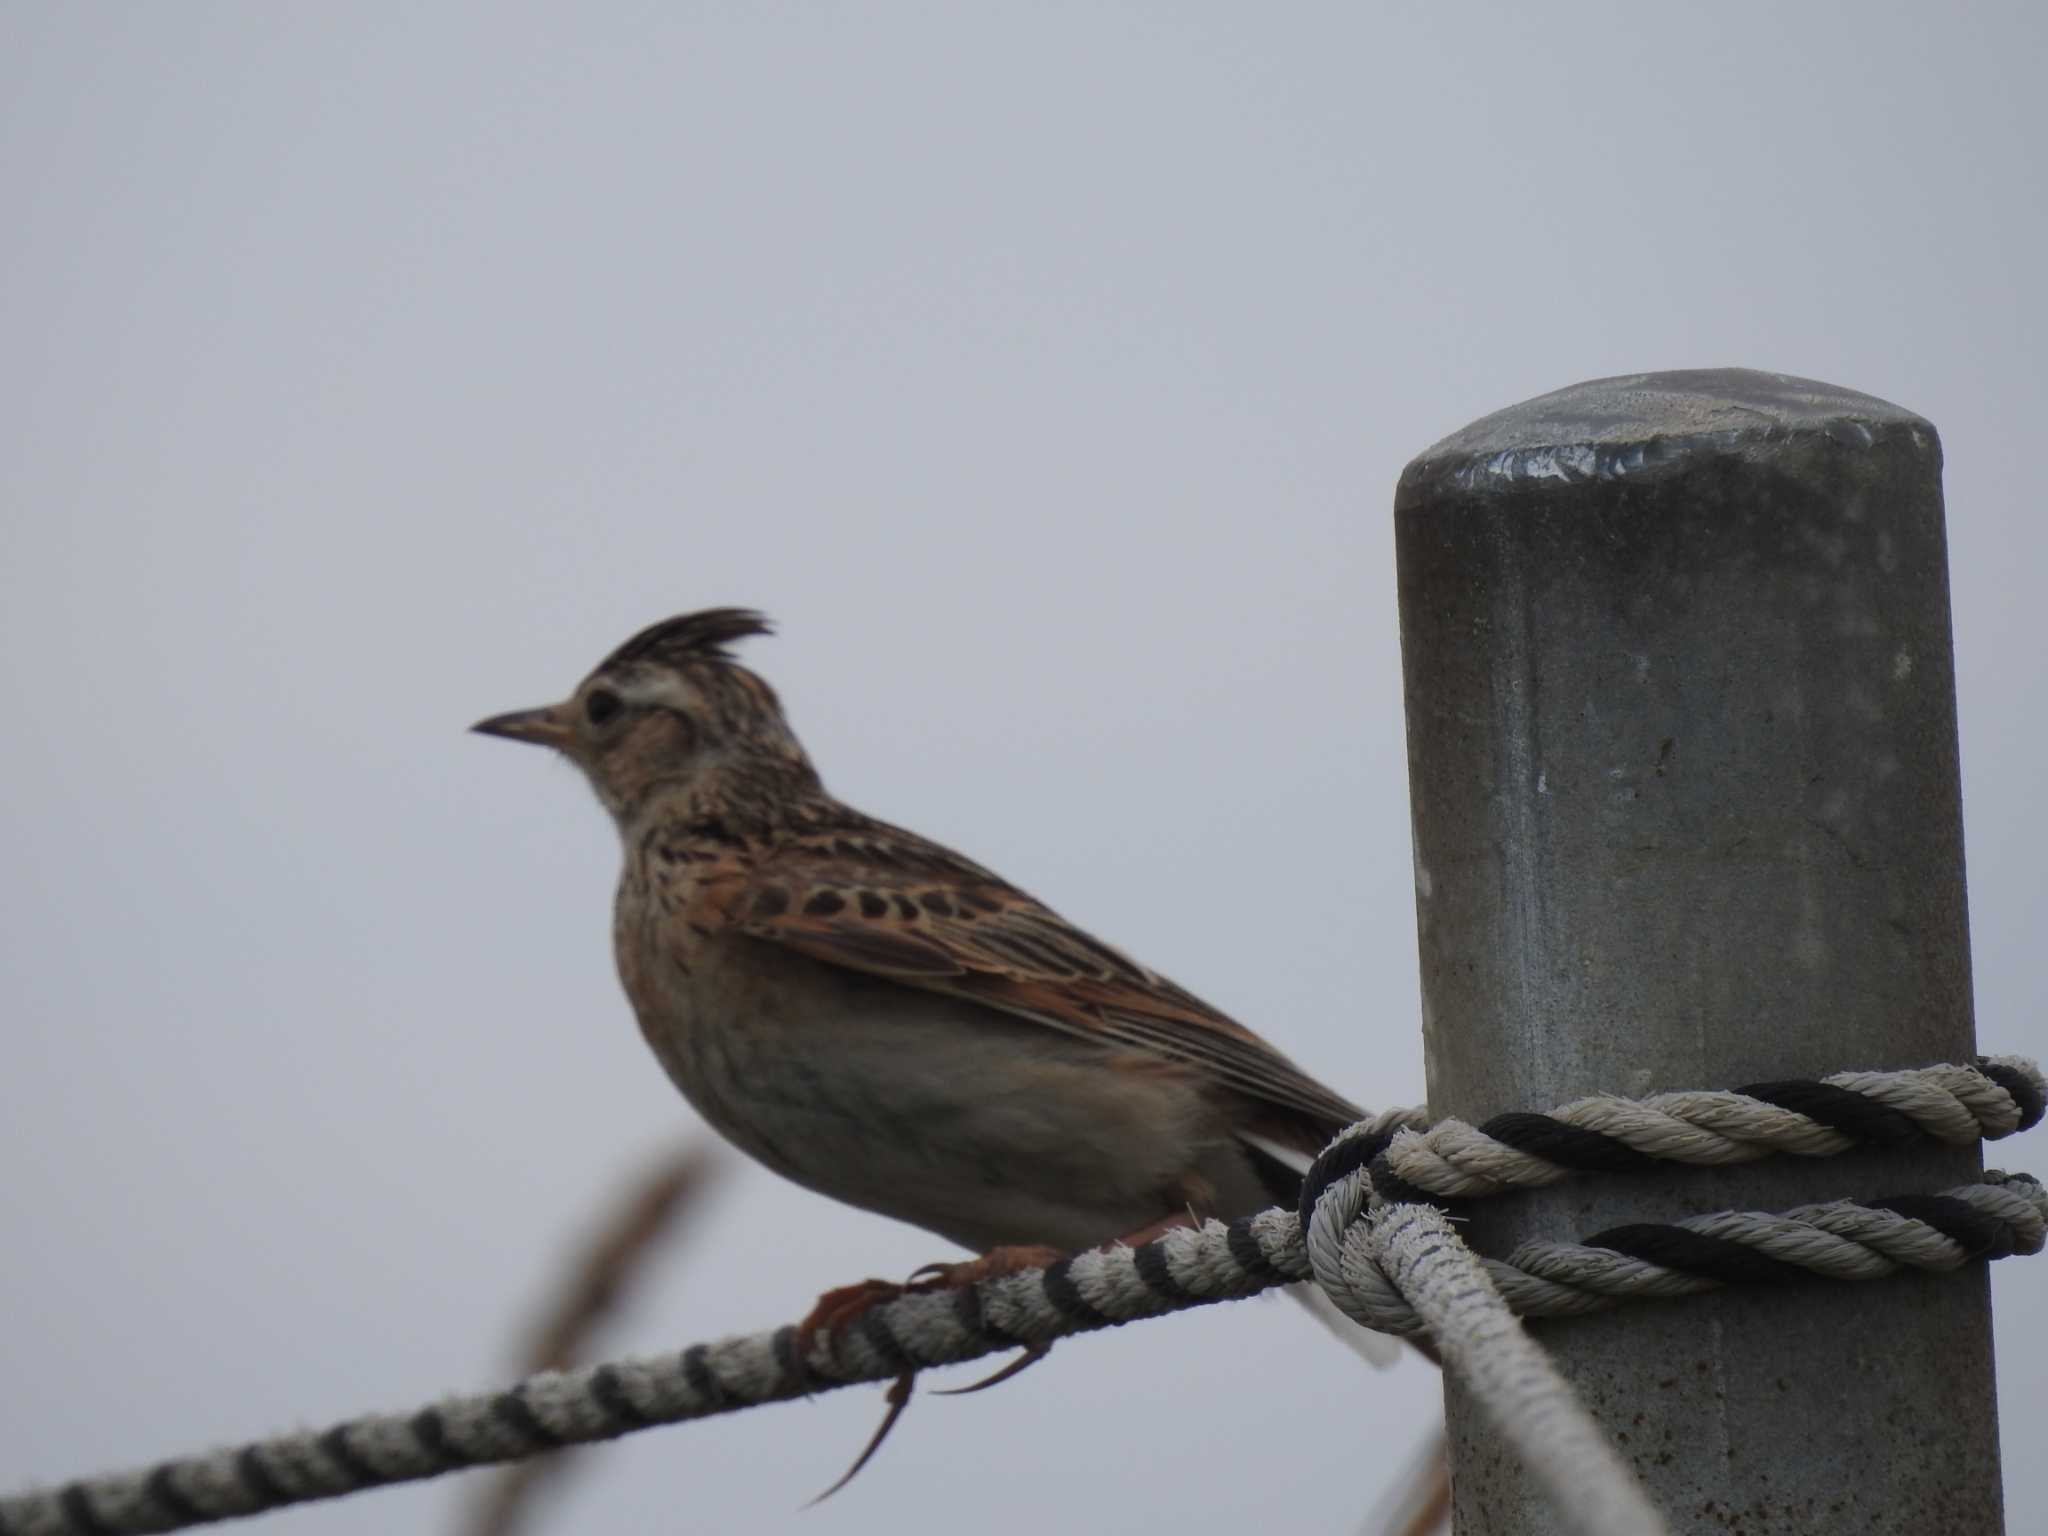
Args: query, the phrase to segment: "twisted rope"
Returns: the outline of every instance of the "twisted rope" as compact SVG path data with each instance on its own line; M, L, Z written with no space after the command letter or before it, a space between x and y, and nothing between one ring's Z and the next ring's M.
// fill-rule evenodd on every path
M376 1415L0 1499L0 1536L145 1536L606 1439L649 1428L897 1377L906 1369L949 1365L1172 1311L1245 1296L1309 1275L1298 1225L1292 1214L1277 1209L1235 1223L1174 1232L1141 1248L1088 1252L1040 1270L1022 1271L955 1292L904 1295L864 1313L855 1329L819 1337L800 1361L793 1326L729 1338L672 1353L530 1376L507 1391L452 1397L417 1411Z
M1896 1072L1842 1072L1820 1080L1764 1083L1733 1091L1671 1092L1637 1100L1600 1096L1573 1101L1545 1115L1519 1112L1497 1116L1477 1128L1453 1118L1395 1136L1385 1150L1386 1168L1375 1172L1375 1185L1435 1198L1472 1198L1553 1184L1579 1171L1636 1172L1662 1160L1697 1166L1738 1164L1777 1154L1827 1157L1860 1146L1902 1147L1922 1140L1954 1145L2002 1138L2040 1122L2044 1111L2043 1077L2034 1062L2018 1056L1985 1056L1970 1065L1942 1065Z
M1806 1274L1841 1280L1876 1280L1906 1270L1949 1271L1975 1260L2038 1254L2048 1236L2048 1191L2030 1174L1987 1169L1979 1181L1929 1196L1902 1195L1871 1201L1838 1200L1777 1213L1734 1211L1694 1217L1674 1224L1638 1223L1593 1234L1579 1243L1526 1241L1503 1260L1481 1259L1482 1271L1518 1317L1586 1316L1634 1300L1665 1299L1707 1292L1731 1283L1789 1283ZM1427 1332L1418 1311L1380 1266L1347 1246L1352 1226L1368 1207L1373 1179L1363 1166L1324 1187L1305 1240L1315 1280L1347 1316L1369 1328L1410 1338Z
M1449 1371L1464 1381L1577 1536L1666 1536L1668 1529L1605 1434L1579 1401L1547 1353L1534 1343L1443 1213L1426 1204L1377 1205L1366 1222L1354 1224L1346 1244L1415 1303Z
M1779 1216L1735 1211L1675 1224L1638 1224L1597 1234L1583 1245L1525 1243L1505 1265L1479 1259L1435 1206L1398 1199L1395 1190L1472 1194L1555 1182L1577 1168L1634 1166L1659 1158L1698 1163L1740 1162L1779 1151L1819 1155L1868 1141L1891 1146L1920 1137L1955 1142L2007 1134L2042 1118L2041 1082L2031 1063L2005 1059L1897 1074L1841 1074L1820 1083L1760 1084L1733 1094L1668 1094L1646 1102L1583 1099L1549 1116L1502 1116L1478 1131L1459 1122L1438 1133L1351 1126L1331 1143L1305 1178L1298 1217L1318 1282L1340 1308L1369 1327L1396 1320L1412 1306L1450 1371L1459 1377L1572 1531L1583 1536L1665 1536L1668 1527L1567 1381L1517 1321L1517 1312L1595 1310L1629 1294L1682 1294L1738 1279L1784 1280L1804 1270L1846 1279L1874 1278L1908 1266L1951 1269L1975 1257L2039 1250L2048 1224L2048 1195L2032 1178L1995 1173L1941 1196L1810 1205Z
M1498 1324L1458 1325L1419 1250L1394 1244L1397 1234L1428 1234L1422 1246L1443 1249L1445 1233L1386 1211L1370 1222L1359 1220L1390 1148L1421 1125L1418 1110L1393 1110L1346 1130L1318 1160L1304 1186L1304 1214L1275 1209L1228 1224L1211 1221L1138 1246L1098 1250L952 1292L905 1295L866 1312L852 1329L818 1336L800 1360L793 1326L574 1371L539 1373L502 1392L453 1397L412 1412L380 1414L0 1499L0 1536L134 1536L166 1532L578 1444L978 1358L1314 1278L1351 1317L1388 1332L1431 1333L1431 1319L1477 1338ZM1523 1316L1591 1311L1629 1297L1681 1295L1736 1280L1771 1279L1806 1271L1855 1279L2040 1251L2048 1228L2048 1194L2028 1175L1988 1173L1983 1182L1935 1195L1809 1206L1777 1216L1739 1212L1598 1234L1585 1245L1525 1244L1508 1262L1479 1261L1510 1310ZM1843 1136L1843 1093L1902 1117L1917 1135L1956 1134L1952 1112L1930 1108L1929 1082L1942 1082L1988 1138L2033 1125L2048 1097L2040 1069L2017 1058L1989 1058L1975 1066L1828 1078L1808 1108L1780 1110ZM1606 1131L1569 1123L1575 1134L1606 1137ZM1458 1360L1448 1334L1432 1334Z

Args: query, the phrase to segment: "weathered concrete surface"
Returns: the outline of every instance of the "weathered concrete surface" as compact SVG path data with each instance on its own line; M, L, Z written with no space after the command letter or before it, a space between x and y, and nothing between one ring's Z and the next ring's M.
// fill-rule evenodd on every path
M1811 381L1733 370L1636 376L1578 385L1486 417L1421 455L1401 477L1396 520L1430 1107L1471 1120L1600 1091L1636 1093L1965 1059L1974 1052L1939 441L1929 423L1884 401ZM1996 1532L2002 1529L1987 1283L1981 1268L1966 1275L1722 1294L1537 1328L1680 1531L1765 1533ZM1503 1254L1524 1236L1576 1237L1622 1221L1944 1189L1977 1171L1975 1150L1925 1150L1595 1181L1479 1205L1469 1230L1482 1251ZM1461 1534L1535 1536L1558 1528L1456 1385L1447 1388Z

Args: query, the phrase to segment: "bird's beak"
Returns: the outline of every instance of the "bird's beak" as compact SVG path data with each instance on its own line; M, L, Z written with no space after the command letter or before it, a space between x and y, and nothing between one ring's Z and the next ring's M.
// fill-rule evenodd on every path
M566 750L572 735L557 706L508 712L485 719L470 727L477 733Z

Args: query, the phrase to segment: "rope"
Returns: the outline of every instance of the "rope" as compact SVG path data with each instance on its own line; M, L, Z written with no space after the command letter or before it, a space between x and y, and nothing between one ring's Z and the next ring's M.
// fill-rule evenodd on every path
M144 1536L479 1466L867 1382L893 1381L905 1370L953 1364L1171 1311L1245 1296L1309 1276L1298 1225L1291 1213L1275 1210L1227 1225L1211 1222L1198 1231L1174 1231L1142 1248L1087 1252L1040 1270L1021 1271L955 1292L909 1294L875 1307L843 1334L818 1336L807 1359L796 1359L794 1326L701 1344L673 1353L529 1377L507 1391L451 1398L417 1411L376 1415L0 1499L0 1536Z
M1459 1375L1565 1518L1565 1526L1581 1536L1666 1536L1667 1528L1598 1426L1545 1353L1528 1337L1487 1267L1463 1242L1442 1212L1424 1203L1389 1204L1376 1196L1369 1171L1391 1137L1357 1124L1332 1141L1304 1183L1304 1214L1296 1216L1317 1282L1345 1313L1369 1327L1391 1304L1412 1308L1449 1370Z
M1346 1130L1317 1160L1304 1185L1304 1213L1274 1209L1239 1221L1175 1230L1141 1246L1100 1249L956 1291L908 1294L871 1309L846 1331L820 1334L800 1361L793 1326L721 1340L672 1353L532 1376L507 1391L457 1397L411 1412L376 1415L0 1499L0 1536L135 1536L184 1528L584 1443L1026 1347L1314 1278L1350 1316L1389 1332L1432 1335L1450 1360L1465 1361L1467 1348L1430 1324L1450 1326L1427 1254L1370 1245L1428 1229L1439 1249L1447 1232L1394 1220L1403 1204L1358 1221L1390 1147L1420 1125L1419 1111L1396 1109ZM1678 1295L1724 1283L1810 1272L1867 1279L1905 1267L1948 1269L1974 1259L2040 1252L2048 1225L2048 1194L2028 1175L1988 1173L1983 1182L1935 1195L1809 1206L1778 1216L1739 1212L1599 1234L1585 1245L1526 1244L1506 1263L1478 1261L1513 1313L1542 1316L1593 1310L1627 1297ZM1975 1066L1940 1069L1987 1138L2039 1121L2048 1086L2032 1062L1992 1057ZM1930 1102L1927 1073L1843 1074L1805 1089L1839 1090L1921 1127L1957 1122L1900 1105ZM1783 1111L1845 1135L1841 1102L1821 1091L1811 1106ZM1470 1337L1500 1332L1490 1311ZM1548 1425L1547 1409L1519 1422Z
M1546 1115L1509 1112L1476 1127L1452 1118L1396 1136L1386 1150L1387 1168L1374 1174L1376 1186L1440 1198L1471 1198L1552 1184L1578 1171L1633 1172L1663 1160L1698 1166L1737 1164L1777 1154L1824 1157L1862 1146L1903 1147L1922 1140L1957 1145L2002 1138L2040 1122L2045 1107L2040 1069L2026 1058L1994 1055L1969 1066L1945 1065L1888 1073L1844 1072L1819 1080L1759 1084L1730 1092L1672 1092L1637 1100L1601 1096L1576 1100Z
M1947 1271L1977 1260L2041 1253L2048 1230L2048 1191L2029 1174L1987 1170L1979 1181L1931 1196L1903 1195L1867 1202L1843 1200L1780 1212L1723 1212L1671 1224L1639 1223L1594 1234L1577 1244L1538 1241L1521 1244L1506 1260L1482 1259L1483 1272L1519 1317L1585 1316L1631 1300L1685 1297L1736 1283L1788 1283L1808 1274L1843 1280L1877 1279L1908 1269ZM1318 1283L1345 1314L1370 1329L1411 1337L1427 1332L1419 1312L1383 1272L1372 1266L1343 1269L1346 1224L1356 1215L1313 1223L1307 1243Z
M1442 1212L1428 1205L1401 1204L1376 1208L1366 1223L1354 1225L1350 1242L1410 1300L1425 1320L1446 1367L1466 1384L1577 1536L1666 1536L1668 1529L1608 1439L1545 1352L1528 1335Z
M1578 1168L1633 1168L1660 1158L1692 1163L1744 1162L1778 1150L1820 1156L1862 1143L1900 1145L1923 1137L1952 1143L2005 1135L2042 1118L2041 1078L2030 1062L2007 1058L1893 1074L1840 1074L1822 1081L1763 1084L1728 1094L1668 1094L1649 1101L1582 1099L1549 1116L1503 1115L1479 1129L1452 1122L1434 1132L1352 1126L1327 1147L1305 1180L1298 1217L1318 1282L1340 1309L1370 1327L1412 1307L1449 1371L1457 1375L1561 1515L1563 1527L1583 1536L1665 1536L1669 1529L1570 1385L1516 1319L1517 1312L1595 1309L1628 1294L1681 1294L1733 1280L1780 1281L1806 1271L1846 1279L1874 1278L1907 1267L1954 1268L1974 1257L2039 1251L2048 1222L2048 1194L2032 1178L1997 1173L1942 1195L1807 1206L1780 1216L1735 1211L1674 1224L1636 1224L1595 1235L1583 1245L1524 1244L1506 1265L1482 1261L1465 1245L1444 1213L1429 1204L1397 1202L1393 1189L1467 1195L1556 1182ZM1521 1273L1534 1264L1548 1267L1548 1278Z

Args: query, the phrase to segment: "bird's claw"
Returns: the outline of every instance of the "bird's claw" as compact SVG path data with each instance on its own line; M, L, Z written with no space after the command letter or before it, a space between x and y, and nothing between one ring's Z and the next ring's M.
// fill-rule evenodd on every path
M832 1485L809 1501L805 1508L815 1507L847 1486L863 1469L878 1450L906 1409L911 1396L915 1375L915 1370L906 1369L891 1384L884 1398L888 1406L884 1418L861 1453L844 1474Z
M925 1264L901 1284L873 1279L825 1292L796 1330L796 1360L807 1369L813 1345L821 1334L834 1339L839 1331L873 1308L906 1295L966 1289L981 1281L1031 1268L1042 1268L1064 1256L1049 1248L1012 1246L999 1248L969 1262ZM812 1507L840 1491L868 1464L901 1417L910 1402L916 1371L907 1368L892 1382L886 1394L887 1410L883 1420L855 1462L840 1479L810 1502ZM963 1395L981 1391L1012 1378L1050 1353L1048 1344L1028 1344L1021 1356L980 1382L934 1395Z
M977 1393L1000 1384L1014 1377L1046 1357L1050 1352L1050 1345L1035 1343L1026 1345L1019 1356L988 1376L967 1386L937 1391L933 1395L951 1396Z

